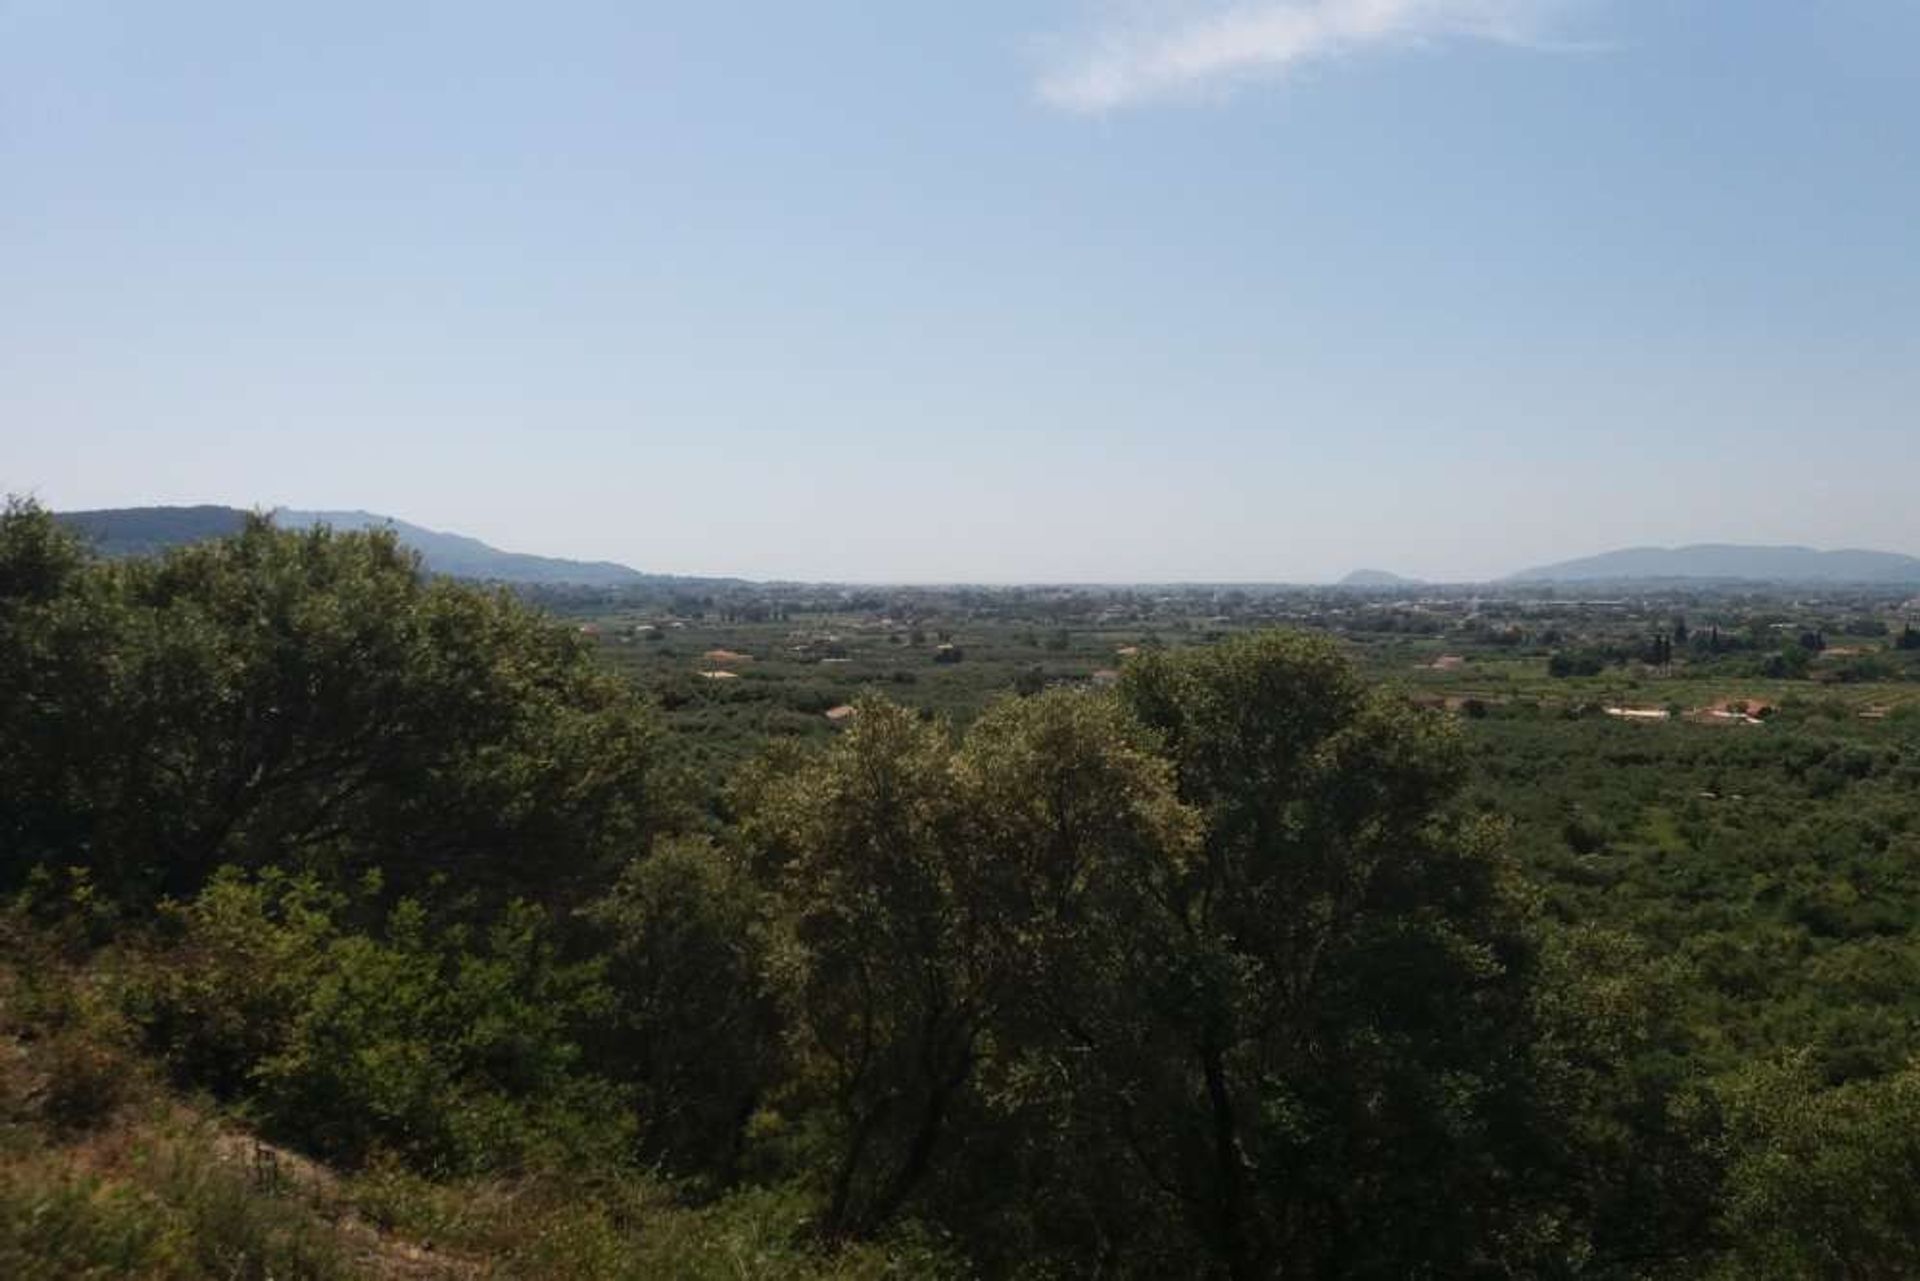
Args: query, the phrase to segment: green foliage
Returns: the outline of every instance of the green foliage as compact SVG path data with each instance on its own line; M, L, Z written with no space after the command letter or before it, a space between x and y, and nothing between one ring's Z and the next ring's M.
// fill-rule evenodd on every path
M1729 1175L1723 1225L1733 1251L1725 1275L1758 1278L1901 1278L1913 1276L1920 1246L1920 1061L1882 1079L1823 1090L1805 1057L1745 1068L1724 1087L1736 1157Z
M10 500L0 518L0 799L0 874L9 888L20 886L31 866L62 869L88 860L88 815L97 802L96 776L72 763L88 755L96 736L108 730L106 707L114 657L111 639L97 622L105 607L103 581L76 541L39 508Z
M1665 998L1694 1035L1685 1056L1706 1077L1804 1048L1830 1080L1885 1075L1920 1053L1919 951L1911 933L1920 920L1920 833L1912 800L1920 769L1920 742L1904 737L1898 721L1872 722L1812 703L1784 708L1765 726L1634 725L1513 715L1480 722L1475 731L1475 790L1485 804L1513 817L1513 850L1541 885L1548 915L1569 923L1604 924L1688 961L1688 979Z
M828 1229L883 1224L928 1187L921 1211L1034 1258L1119 1249L1146 1273L1199 1246L1227 1272L1388 1270L1441 1260L1481 1267L1560 1204L1513 1195L1528 1173L1548 1169L1529 1053L1533 959L1522 906L1485 830L1447 816L1465 771L1457 743L1441 721L1370 693L1332 646L1299 638L1271 637L1137 661L1122 684L1126 703L1157 739L1112 699L1063 692L994 706L956 748L944 729L872 699L831 750L758 793L747 825L761 863L779 870L777 978L789 1021L793 1076L781 1102L828 1168ZM1045 1222L1004 1197L1009 1167L1052 1209ZM1460 1195L1438 1202L1423 1193L1439 1172Z
M1276 633L1134 662L1121 685L1123 697L1162 738L1178 769L1180 794L1207 817L1206 841L1173 904L1186 952L1136 988L1163 1029L1164 1060L1134 1051L1115 1058L1129 1097L1141 1100L1143 1165L1196 1209L1194 1228L1232 1275L1464 1272L1500 1263L1500 1245L1531 1212L1524 1189L1547 1118L1536 1107L1527 1064L1532 946L1491 831L1450 817L1446 808L1466 776L1457 738L1443 720L1368 690L1330 641Z
M33 1127L63 1140L77 1139L112 1126L123 1110L141 1100L148 1090L150 1074L138 1055L134 1032L106 989L68 960L59 934L40 930L16 913L0 919L0 1050L9 1051L0 1058L0 1132L11 1126Z
M1606 669L1606 658L1602 655L1589 652L1570 653L1566 652L1556 652L1549 658L1548 675L1557 678L1596 676Z
M870 1228L891 1219L932 1180L942 1186L929 1211L1011 1192L988 1168L967 1172L954 1130L1004 1130L1041 1107L1017 1088L1037 1055L1059 1060L1074 1012L1059 1003L1086 990L1104 959L1129 945L1125 933L1153 881L1164 881L1193 835L1193 821L1172 798L1170 771L1142 748L1138 732L1111 701L1057 693L1000 704L978 722L957 751L946 730L878 700L863 701L854 727L828 752L758 796L748 827L763 861L778 869L780 934L774 974L788 1019L792 1078L781 1102L825 1154L828 1231Z
M488 1276L544 1281L674 1278L692 1281L788 1281L880 1281L884 1278L938 1281L972 1275L941 1245L910 1233L895 1234L883 1242L821 1244L812 1228L813 1199L789 1186L746 1187L689 1208L664 1185L643 1176L625 1175L585 1183L538 1178L517 1182L434 1182L392 1167L380 1167L355 1178L349 1191L356 1209L380 1226L431 1240L460 1255L486 1259Z
M167 946L131 975L125 1001L177 1078L225 1097L238 1097L250 1088L260 1065L281 1053L304 1002L323 977L347 902L345 895L322 890L312 877L292 878L271 867L253 878L234 868L216 875L195 899L163 908Z
M706 839L665 841L648 856L631 864L610 893L587 911L597 949L605 958L610 1013L595 1027L591 1049L596 1067L633 1088L642 1159L684 1176L701 1176L723 1186L738 1176L748 1121L772 1081L777 1055L775 1016L764 983L767 945L763 901L745 868Z
M0 1169L0 1274L12 1277L143 1278L152 1281L321 1281L355 1274L335 1233L297 1208L260 1194L243 1172L217 1160L203 1145L187 1139L154 1144L137 1154L134 1177L114 1179L80 1173L48 1160Z
M828 1178L826 1222L829 1232L875 1224L892 1214L920 1176L952 1095L968 1081L993 978L976 970L967 948L978 922L954 918L967 901L969 866L957 860L960 808L946 731L878 699L864 699L851 729L815 762L764 792L748 825L762 861L779 869L779 932L773 960L774 980L788 1021L792 1108L805 1109L819 1129Z
M404 899L390 911L378 936L343 929L345 902L305 879L223 872L195 901L174 910L180 940L151 966L129 1000L181 1078L240 1099L276 1135L350 1163L387 1150L424 1169L466 1171L513 1167L530 1159L620 1150L625 1127L608 1119L619 1107L608 1087L577 1071L579 1027L603 1015L608 1001L595 965L568 965L558 959L542 915L522 904L510 905L485 929L431 919L417 903Z
M0 628L8 642L0 676L0 790L5 792L6 876L19 879L34 865L86 865L123 898L193 891L219 865L299 864L345 881L377 866L396 889L417 889L438 873L458 871L468 884L553 895L620 862L648 833L652 721L622 685L598 672L578 639L504 596L426 578L389 533L284 532L255 519L235 538L175 550L159 560L89 563L37 510L14 506L0 520Z
M1643 942L1624 932L1585 925L1547 934L1535 996L1534 1072L1540 1105L1552 1121L1552 1188L1561 1201L1554 1233L1564 1237L1569 1224L1584 1227L1584 1238L1561 1242L1594 1275L1697 1275L1718 1243L1711 1224L1722 1175L1723 1137L1719 1109L1701 1080L1686 1069L1694 1047L1677 998L1695 978L1682 963L1655 958Z

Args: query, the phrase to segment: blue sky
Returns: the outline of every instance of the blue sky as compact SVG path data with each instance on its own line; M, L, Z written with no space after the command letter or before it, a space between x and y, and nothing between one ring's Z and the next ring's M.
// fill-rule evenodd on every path
M1624 544L1756 540L1920 550L1920 11L1911 0L1381 0L731 4L0 1L0 486L63 507L197 501L377 510L521 550L612 559L662 571L877 580L1314 580L1362 565L1461 579Z

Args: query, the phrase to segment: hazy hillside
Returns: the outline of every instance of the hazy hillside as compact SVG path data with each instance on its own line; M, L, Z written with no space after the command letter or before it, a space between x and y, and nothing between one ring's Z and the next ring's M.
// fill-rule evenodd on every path
M178 507L150 507L93 510L59 513L58 520L81 533L96 549L108 556L150 555L167 547L229 535L240 530L246 513L232 507L206 505Z
M1654 579L1763 581L1809 583L1920 583L1920 558L1887 552L1854 549L1825 551L1799 546L1763 546L1707 544L1671 548L1649 547L1625 549L1534 568L1507 577L1507 582L1588 582Z
M1414 586L1419 585L1419 581L1386 571L1374 569L1358 569L1348 574L1338 582L1337 586L1357 588L1381 588Z
M294 528L326 523L338 529L393 528L404 545L419 552L428 571L455 577L530 584L622 585L649 581L652 576L612 562L584 562L504 551L469 537L429 529L364 511L319 512L278 509L272 514L279 525ZM57 518L85 535L97 549L107 556L147 555L171 546L233 534L242 526L246 513L236 508L208 505L183 507L145 507L67 512Z
M471 537L429 529L385 516L362 511L303 511L281 508L273 512L276 522L290 529L324 523L338 529L393 528L404 545L420 552L429 570L457 577L525 583L566 583L593 586L631 584L645 581L650 577L624 565L603 561L587 562L504 551Z

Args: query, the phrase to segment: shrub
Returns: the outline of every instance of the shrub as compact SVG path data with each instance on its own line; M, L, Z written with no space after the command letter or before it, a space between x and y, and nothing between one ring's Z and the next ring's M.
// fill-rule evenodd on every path
M629 867L613 891L586 914L605 953L611 1008L594 1045L595 1063L606 1074L634 1084L643 1158L682 1176L707 1176L726 1183L736 1172L746 1125L771 1077L777 1055L773 1011L760 979L766 958L762 901L745 868L704 839L669 841Z
M0 976L0 1034L16 1043L20 1052L7 1055L0 1079L0 1108L9 1119L42 1125L63 1138L105 1127L147 1085L147 1073L134 1052L132 1031L108 995L82 972L69 966L38 938L12 931L5 948L7 964Z
M434 918L416 901L403 900L387 914L377 936L343 929L349 903L303 879L226 871L195 901L173 910L180 939L130 995L131 1004L181 1079L239 1098L278 1136L351 1163L388 1149L421 1168L460 1171L507 1167L528 1160L617 1152L625 1141L624 1110L606 1085L578 1071L577 1025L604 1010L606 997L594 966L562 963L539 910L515 903L485 928Z

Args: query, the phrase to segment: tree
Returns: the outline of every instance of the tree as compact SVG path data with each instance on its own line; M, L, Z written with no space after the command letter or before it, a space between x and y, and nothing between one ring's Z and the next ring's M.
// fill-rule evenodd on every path
M86 861L94 810L86 763L103 753L123 731L109 705L115 664L111 603L102 590L102 572L77 539L62 529L50 514L31 503L10 499L0 517L0 877L12 883L34 866L65 867Z
M1727 1276L1770 1278L1897 1278L1912 1276L1920 1251L1920 1183L1914 1177L1920 1144L1920 1062L1887 1076L1823 1091L1805 1056L1778 1063L1753 1065L1732 1077L1725 1089L1735 1159L1727 1181L1722 1225L1733 1251Z
M1587 651L1575 652L1557 651L1550 656L1548 666L1548 676L1555 678L1580 677L1599 675L1606 665L1599 655Z
M973 1086L966 1144L928 1203L940 1223L981 1245L979 1255L1010 1268L1050 1259L1061 1272L1107 1271L1149 1276L1192 1267L1192 1244L1164 1193L1136 1177L1125 1137L1132 1120L1121 1063L1146 1053L1157 1031L1139 987L1181 953L1178 923L1164 910L1200 845L1200 815L1177 798L1173 770L1137 721L1111 696L1058 690L1028 700L1002 702L974 723L955 762L968 842L981 871L971 887L982 952L1004 974Z
M1768 656L1762 665L1762 673L1770 679L1802 679L1807 675L1812 656L1808 650L1797 644L1790 643L1777 653Z
M968 963L967 941L977 923L956 919L955 825L959 816L946 731L882 700L867 698L850 728L825 755L759 793L746 823L760 861L776 869L779 913L771 968L787 1022L791 1080L784 1106L816 1119L828 1177L824 1230L831 1235L860 1230L883 1220L909 1191L937 1140L949 1102L968 1079L992 995L993 976Z
M586 911L596 952L605 957L611 1008L591 1046L593 1062L604 1075L634 1085L642 1159L724 1187L737 1176L749 1120L771 1082L777 1059L775 1015L763 984L767 939L763 897L740 861L702 837L667 840L630 865L609 894Z
M347 884L377 866L398 894L456 872L468 889L564 900L618 868L649 836L658 813L653 782L654 720L635 692L597 668L581 639L504 595L425 576L390 532L283 531L256 517L236 536L127 562L90 562L62 544L43 514L15 507L0 522L0 625L14 636L0 706L12 742L32 750L0 752L0 830L8 835L8 876L42 863L90 866L106 889L130 899L193 893L220 864L302 866Z
M785 1103L820 1129L830 1171L824 1222L829 1233L870 1231L889 1220L932 1177L957 1129L972 1140L1005 1121L1021 1065L1057 1054L1074 998L1117 977L1098 957L1135 934L1146 884L1165 880L1194 835L1194 819L1174 800L1170 774L1113 701L1059 691L1001 703L982 716L958 750L944 728L878 699L863 700L853 726L827 753L754 792L746 827L761 863L775 869L778 908L774 979L787 1020L792 1078ZM959 1180L961 1198L978 1194L990 1177ZM996 1105L980 1089L991 1078ZM991 1192L1009 1194L1003 1176Z
M1231 1276L1459 1273L1479 1267L1513 1215L1534 1140L1526 1058L1531 945L1491 829L1453 816L1448 807L1464 777L1458 742L1444 719L1366 689L1330 640L1271 633L1172 655L1143 655L1122 675L1121 696L1174 759L1181 798L1206 816L1206 837L1166 903L1181 952L1134 978L1154 1033L1141 1054L1111 1048L1104 1061L1141 1120L1133 1147L1143 1175L1188 1205L1191 1229Z

